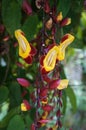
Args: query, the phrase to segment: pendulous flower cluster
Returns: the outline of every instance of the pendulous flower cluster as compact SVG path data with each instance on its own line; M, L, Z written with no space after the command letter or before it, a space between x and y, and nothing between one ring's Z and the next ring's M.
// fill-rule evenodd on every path
M62 115L62 105L63 107L62 98L62 90L66 88L67 88L69 81L68 79L61 79L60 73L61 69L61 63L65 58L66 48L74 41L74 37L73 35L69 33L65 34L62 38L61 37L58 44L56 41L56 26L58 25L59 28L63 28L62 27L70 24L72 19L68 18L63 18L62 13L63 12L59 12L59 13L55 15L56 11L55 7L51 9L49 5L49 1L41 0L36 0L36 5L38 9L42 9L49 17L48 20L43 21L44 26L43 26L42 30L33 41L37 42L35 48L33 42L28 42L23 31L21 29L15 30L15 36L18 42L19 46L19 56L28 64L32 64L36 63L38 67L38 71L34 84L33 92L30 93L30 103L25 99L24 98L27 93L25 90L22 96L23 96L23 100L21 104L21 111L28 111L35 107L36 108L35 119L31 127L31 130L37 130L41 127L45 127L46 125L46 130L56 130L61 127L62 127L61 119ZM25 88L29 87L30 83L26 80L22 78L17 78L18 83ZM48 31L52 32L49 34L46 32Z

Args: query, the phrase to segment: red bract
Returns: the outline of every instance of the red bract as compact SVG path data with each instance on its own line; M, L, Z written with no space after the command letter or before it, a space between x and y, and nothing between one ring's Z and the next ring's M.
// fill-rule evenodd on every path
M61 116L61 112L60 109L59 109L56 114L58 118L59 117Z
M49 78L47 74L43 75L42 76L43 80L48 83L52 80Z
M54 79L56 80L52 80L49 84L50 91L51 90L58 88L57 87L60 83L60 79Z
M35 124L32 124L31 126L31 130L35 130Z
M41 88L40 90L40 94L38 94L42 97L43 97L47 96L48 90L47 88Z
M33 60L34 55L36 55L37 51L36 52L36 48L34 48L30 43L31 51L27 58L23 59L29 64L31 64Z
M43 123L47 123L51 121L49 120L46 119L42 120L37 121L42 124Z
M29 0L23 0L23 2L22 7L24 11L27 15L31 15L32 13L32 9L28 1Z
M47 105L43 106L42 105L42 109L45 111L50 112L53 108L53 106Z
M25 91L22 93L22 97L24 97L27 93L27 91Z
M25 87L29 87L30 85L29 81L23 78L17 78L18 83L22 86Z
M27 100L23 100L23 102L25 105L28 111L29 109L30 111L31 107L28 101Z
M69 18L64 18L60 23L61 28L62 27L66 25L69 25L71 23L71 19Z
M4 32L5 28L3 24L0 24L0 33L2 34Z
M44 3L44 11L47 13L51 12L50 11L49 0L46 0Z

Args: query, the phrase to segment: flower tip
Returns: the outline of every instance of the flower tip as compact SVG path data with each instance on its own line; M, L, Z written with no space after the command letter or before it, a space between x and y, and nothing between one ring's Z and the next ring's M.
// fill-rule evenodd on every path
M56 18L57 22L60 22L63 18L62 12L59 12L59 13Z

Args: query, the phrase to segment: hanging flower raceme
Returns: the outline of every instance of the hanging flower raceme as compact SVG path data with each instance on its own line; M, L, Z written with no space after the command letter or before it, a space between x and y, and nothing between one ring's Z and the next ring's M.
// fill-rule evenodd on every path
M56 62L57 60L62 61L60 60L64 60L65 56L65 50L70 43L72 43L73 39L74 41L74 36L73 36L70 34L66 34L62 39L59 45L58 46L55 44L52 45L49 50L47 54L46 55L41 57L40 59L40 63L41 71L42 73L46 73L51 71L55 68Z
M18 41L19 45L19 56L20 56L29 64L31 64L33 60L33 57L36 53L36 49L29 43L25 37L23 32L19 29L15 31L15 36Z

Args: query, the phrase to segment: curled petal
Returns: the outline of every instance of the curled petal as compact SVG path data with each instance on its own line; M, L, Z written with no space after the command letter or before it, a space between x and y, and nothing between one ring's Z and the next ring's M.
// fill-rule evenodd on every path
M22 86L25 87L31 86L30 85L29 81L23 78L17 78L18 83Z
M59 46L58 45L59 53L57 55L57 59L60 60L64 60L65 56L65 49L66 49L68 45L72 43L74 39L74 36L70 34L66 34L62 39Z
M58 90L63 90L61 89L67 88L69 80L65 79L61 80L59 85L57 87Z
M19 45L19 56L20 56L24 59L25 59L26 62L30 64L32 63L33 57L36 53L36 49L29 43L25 37L23 32L19 29L15 31L15 36L18 41Z
M48 72L54 69L56 62L57 55L58 51L58 47L56 46L55 46L49 50L43 61L43 64L46 71Z

